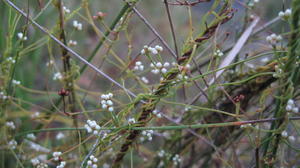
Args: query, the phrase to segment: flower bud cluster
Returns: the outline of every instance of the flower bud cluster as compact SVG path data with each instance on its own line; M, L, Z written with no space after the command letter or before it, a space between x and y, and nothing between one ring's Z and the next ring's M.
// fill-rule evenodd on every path
M102 109L109 110L107 111L113 112L114 110L113 103L112 99L113 95L112 93L107 93L109 94L103 94L101 95L101 99L102 99L100 103L101 103L102 107Z
M161 46L157 45L154 47L152 47L145 45L141 51L141 54L144 55L150 53L154 55L156 55L163 51L163 48Z
M91 120L87 120L87 124L84 125L84 126L86 129L88 133L94 133L92 134L97 135L99 134L99 130L102 128L95 122L97 121Z
M155 74L161 73L160 72L164 74L165 73L169 70L166 69L170 66L170 63L169 62L165 62L163 65L161 62L156 62L158 63L151 63L150 66L152 68L154 68L150 71Z
M281 35L277 35L273 33L273 34L270 35L266 37L266 41L272 45L275 45L282 40L282 36Z

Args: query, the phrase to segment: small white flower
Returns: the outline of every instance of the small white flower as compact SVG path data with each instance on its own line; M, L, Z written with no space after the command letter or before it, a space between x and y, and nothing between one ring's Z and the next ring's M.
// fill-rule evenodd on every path
M266 37L266 41L270 43L271 45L275 45L282 40L282 36L278 35L277 35L273 33L273 34L270 35Z
M57 152L53 152L52 156L53 154L53 159L56 161L58 161L60 156L62 155L62 152L56 151Z
M291 142L295 142L295 140L296 140L294 136L288 136L288 140Z
M174 165L178 165L181 161L181 159L179 155L177 154L172 158L173 162Z
M6 122L5 125L9 128L13 130L16 129L14 122L10 121Z
M63 11L66 13L70 13L70 9L66 8L68 7L63 6Z
M30 160L33 166L38 166L36 165L40 164L40 162L38 158L34 158Z
M246 125L241 125L240 128L249 128L253 125L249 124L244 124Z
M27 136L25 136L29 139L34 140L32 141L36 140L36 136L32 133L31 134L27 134Z
M113 107L109 107L108 110L108 111L113 112L114 110L114 108Z
M51 60L45 64L47 65L45 66L51 66L55 63L53 62L55 61Z
M165 152L164 150L160 150L158 153L158 155L160 158L164 157L166 153Z
M167 69L166 68L162 68L161 71L162 73L166 73L167 71Z
M137 71L143 71L144 70L144 66L143 66L142 62L138 61L135 63L135 65L133 69Z
M128 120L128 124L132 124L136 123L136 120L133 118L129 118Z
M146 84L150 83L149 82L149 80L145 77L141 77L141 80Z
M289 99L287 103L289 105L294 106L294 100L293 99Z
M12 140L8 142L8 147L12 149L15 149L17 145L17 142L14 140Z
M261 2L259 1L261 0L255 0L252 2L257 3Z
M67 162L64 161L60 162L60 164L55 168L64 168L66 164L66 163Z
M101 129L101 125L100 127L96 122L97 121L91 120L87 120L87 124L84 125L84 126L86 129L88 133L93 133L95 135L99 135L99 130Z
M40 112L36 112L30 116L32 117L30 118L38 118L40 116Z
M294 107L292 110L293 113L298 113L299 112L299 108L298 107Z
M222 51L218 49L214 52L215 57L216 56L221 57L224 55Z
M145 45L141 51L142 56L143 55L149 53L153 54L154 55L160 54L158 53L163 51L163 48L161 46L157 45L153 48L154 47L150 47L146 45Z
M44 163L41 163L37 165L36 168L48 168L48 165Z
M156 45L155 48L157 51L162 52L163 51L163 47L162 47L158 45Z
M20 81L13 79L12 82L14 85L20 85L22 83Z
M26 35L25 37L24 34L22 32L18 32L20 33L17 33L18 38L23 41L26 41L27 39Z
M73 40L69 40L68 45L71 46L76 46L77 45L77 41L74 40L73 42Z
M163 66L161 62L157 62L156 65L157 68L162 68Z
M82 23L81 23L76 20L74 20L73 23L73 27L77 30L82 30Z
M60 132L56 135L55 139L56 137L56 140L60 140L66 137L65 136L62 132Z
M155 111L154 109L152 113L157 117L160 118L162 117L161 113L157 112L159 111L155 109Z
M284 130L281 134L281 135L283 138L287 138L288 137L288 133L285 131Z
M153 137L152 139L152 136L154 132L153 130L146 130L142 131L143 138L142 136L140 139L142 142L145 141L146 138L148 141L152 141Z
M279 17L283 20L288 20L290 17L292 13L292 10L290 9L286 9L286 11L280 11L278 14Z
M154 68L151 70L152 73L157 74L160 72L164 74L165 73L169 70L166 69L170 66L170 63L169 62L165 62L163 65L161 62L157 62L157 63L152 64L151 62L150 67Z
M54 74L53 79L54 80L61 80L63 77L61 73L59 72L58 72Z
M109 94L103 94L99 97L103 100L100 100L101 105L102 109L109 110L107 111L113 112L114 110L113 105L113 101L111 100L113 96L113 94L111 93L107 93Z
M89 158L89 160L87 162L88 167L95 168L97 168L98 167L96 163L98 162L98 159L93 155L92 154Z
M6 60L11 63L13 64L17 61L11 57L8 57Z

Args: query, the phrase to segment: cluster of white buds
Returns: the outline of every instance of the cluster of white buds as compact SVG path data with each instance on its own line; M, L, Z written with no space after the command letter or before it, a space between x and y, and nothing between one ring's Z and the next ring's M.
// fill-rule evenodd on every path
M9 57L5 60L13 64L17 61L11 57Z
M275 65L275 73L273 75L274 78L280 78L283 74L283 70L277 65Z
M133 118L129 118L128 120L128 124L135 124L136 122L137 121Z
M137 71L143 71L144 70L144 66L141 61L137 61L135 64L134 68L133 69Z
M145 137L142 137L140 139L142 142L145 141L145 138L146 137L148 140L148 141L152 141L153 137L152 139L152 136L154 132L153 130L144 130L143 132L142 130L142 135L145 136Z
M254 4L256 4L260 2L260 0L253 0L254 1L250 1L248 4L249 7L254 7Z
M54 65L54 61L52 60L48 60L50 61L46 63L47 68L48 67Z
M82 23L81 23L76 20L74 20L73 23L73 27L77 30L82 30Z
M240 128L249 128L253 125L249 123L250 124L245 124L240 126Z
M57 152L53 152L53 155L52 153L54 161L59 161L60 159L61 154L62 156L62 152L56 151Z
M6 122L5 125L9 128L13 130L16 129L14 122L10 121Z
M53 76L53 80L61 80L63 77L63 75L59 72L55 73Z
M189 105L188 107L185 107L184 110L186 112L191 110L192 109Z
M292 13L292 10L291 9L287 9L284 11L280 11L278 14L279 17L283 20L288 20L290 17Z
M36 112L32 114L31 113L31 118L36 118L40 117L40 112Z
M161 73L160 72L164 74L165 73L167 72L167 67L171 66L170 65L170 64L169 62L165 62L163 65L161 62L156 62L158 63L151 63L150 66L151 67L154 69L150 71L155 74Z
M17 146L17 142L14 140L12 140L8 142L8 147L12 149L15 149Z
M164 50L163 49L161 46L157 45L154 47L152 47L145 45L141 51L142 56L143 55L149 53L153 53L151 54L156 55Z
M4 92L0 92L0 99L7 100L5 99L9 99L8 98L7 94L6 96Z
M87 162L88 167L95 168L99 167L97 165L98 160L95 156L91 155L89 158L89 160Z
M178 74L177 77L177 82L184 81L188 80L188 76L185 74Z
M14 79L13 78L12 83L16 85L20 85L22 83L19 81Z
M102 109L106 109L111 112L112 112L114 111L113 104L112 100L111 100L113 96L113 94L111 93L107 93L109 94L102 94L101 97L102 100L101 101Z
M191 65L189 64L183 65L185 66L179 65L175 62L172 62L172 66L174 67L178 67L181 72L185 72L190 71L191 67Z
M283 138L287 138L290 142L294 142L296 140L294 136L289 136L287 132L288 131L283 131L281 134L281 135Z
M56 137L56 140L60 140L64 138L65 138L65 134L64 134L61 132L60 132L56 135L55 139Z
M294 101L295 100L289 99L288 101L285 109L289 112L291 112L298 113L299 111L299 109L296 105Z
M18 32L20 33L17 33L18 38L23 41L26 41L27 39L27 38L22 32Z
M48 168L48 165L44 163L41 163L39 159L38 158L34 158L30 160L33 166L35 166L37 168Z
M146 84L150 83L149 82L149 81L146 77L142 76L144 77L141 77L141 80Z
M58 168L64 168L66 164L66 162L65 161L61 161L59 165L55 167Z
M95 122L97 121L91 120L87 120L87 124L84 125L84 126L86 129L88 133L94 133L92 134L97 135L99 134L99 130L102 128Z
M38 164L36 168L48 168L48 165L44 163L39 163L41 164Z
M63 11L66 13L70 13L70 9L69 9L65 6L63 6Z
M162 117L161 113L157 110L155 108L155 111L154 109L152 113L157 117L160 118Z
M221 50L217 49L214 53L215 56L222 57L224 54Z
M178 165L181 161L181 159L179 155L177 153L172 159L174 165Z
M282 40L282 36L281 35L277 35L273 33L273 34L270 35L266 37L266 41L272 45L275 45Z
M157 155L161 158L163 158L166 154L167 153L163 150L160 150Z
M34 141L35 139L36 141L36 136L32 133L28 134L25 136L29 139Z
M71 46L76 46L77 45L77 41L73 40L69 40L68 45Z
M38 166L36 165L40 164L40 162L38 158L34 158L29 161L31 162L33 166Z

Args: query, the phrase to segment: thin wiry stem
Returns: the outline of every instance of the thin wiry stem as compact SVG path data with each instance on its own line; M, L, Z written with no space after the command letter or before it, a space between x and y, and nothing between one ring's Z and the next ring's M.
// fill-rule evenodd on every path
M169 22L171 30L174 43L175 51L177 56L177 60L179 56L177 44L176 37L173 24L169 8L167 0L164 0L164 2L166 9Z
M127 129L138 130L179 130L195 128L210 128L223 127L240 126L249 124L253 124L269 122L270 122L283 119L281 118L268 118L266 119L249 120L245 121L228 122L220 123L198 124L190 125L183 125L167 126L147 127L134 127L130 126L116 127L102 127L98 130L112 130L110 131L123 129L125 130ZM28 134L33 133L45 132L58 131L72 131L81 130L83 131L87 129L83 127L79 128L49 128L36 130L32 130L19 133L15 135L16 137L25 136ZM289 117L288 120L300 120L300 117Z

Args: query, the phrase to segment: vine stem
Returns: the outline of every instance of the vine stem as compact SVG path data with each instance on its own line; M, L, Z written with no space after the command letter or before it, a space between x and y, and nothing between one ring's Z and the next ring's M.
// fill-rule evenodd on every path
M269 118L265 119L259 119L255 120L239 121L232 122L216 123L203 124L183 125L164 126L148 127L129 126L115 127L103 127L98 130L111 130L111 131L123 129L124 130L180 130L187 129L206 128L226 127L234 126L238 126L250 124L254 124L261 123L270 122L280 120L283 118ZM71 131L82 130L82 131L87 129L83 127L75 128L65 127L67 128L50 128L35 130L26 131L21 133L16 134L16 137L25 136L28 134L33 133L45 132L58 131ZM300 117L290 117L289 120L300 120Z

